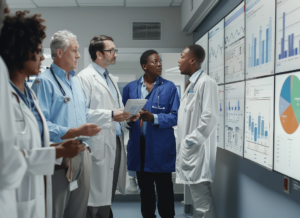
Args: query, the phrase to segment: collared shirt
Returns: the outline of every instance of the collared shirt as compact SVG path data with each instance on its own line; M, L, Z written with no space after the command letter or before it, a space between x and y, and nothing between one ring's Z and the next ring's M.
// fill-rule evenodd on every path
M149 93L146 86L144 82L144 75L141 79L141 99L145 99L148 95ZM143 125L141 129L141 135L142 135L146 136L147 122L145 121L143 121ZM153 125L159 125L159 122L157 114L154 114L154 121ZM150 94L156 84L158 83L159 78L157 77L155 82L153 83L153 87L151 91L150 90Z
M40 115L36 107L30 90L25 81L24 80L25 86L25 93L23 93L18 87L17 88L11 80L10 82L11 86L12 86L18 95L31 111L35 117L37 121L39 127L41 139L42 147L44 147L43 127L43 123Z
M109 74L108 70L103 68L97 64L93 62L92 61L92 65L94 68L99 74L106 82L114 99L116 102L116 108L119 109L120 107L118 92L117 92L116 88L110 79L108 75ZM115 122L116 124L116 136L122 135L123 134L121 124L119 122ZM107 72L107 76L103 75L106 73L104 72Z
M51 142L62 142L61 136L62 137L72 128L76 128L86 123L87 118L89 109L86 104L85 97L80 82L76 76L75 78L75 72L70 70L68 80L66 72L59 67L53 63L51 66L56 77L63 89L67 96L71 100L66 104L65 99L55 79L52 74L50 69L46 70L37 77L32 86L32 88L35 92L38 98L40 107L43 112L47 122L49 128L50 138Z

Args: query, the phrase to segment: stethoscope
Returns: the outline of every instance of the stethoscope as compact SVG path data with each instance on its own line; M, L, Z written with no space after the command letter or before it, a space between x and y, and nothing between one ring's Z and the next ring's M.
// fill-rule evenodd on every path
M67 97L65 92L61 85L57 79L53 71L52 67L51 65L50 70L60 89L62 94L63 94L64 98L64 102L67 103L69 103L71 99L70 97ZM72 87L70 85L70 87L72 91Z
M158 107L152 106L152 108L157 109L163 110L166 108L164 107L160 108L159 102L160 88L159 86L158 88ZM140 99L138 94L139 86L139 79L137 82L137 91L136 89L137 95L137 99ZM160 85L164 83L160 81L159 84ZM149 94L152 92L154 87L153 87Z

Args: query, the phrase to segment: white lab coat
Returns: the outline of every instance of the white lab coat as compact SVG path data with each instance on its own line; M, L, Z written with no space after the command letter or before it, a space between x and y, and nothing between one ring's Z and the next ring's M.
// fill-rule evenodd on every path
M197 79L194 80L186 90L182 98L178 114L178 122L176 134L176 148L177 152L176 165L176 182L184 184L196 184L207 181L212 182L214 178L217 147L216 129L218 117L218 88L216 82L204 73L202 73L194 88L194 93L188 93L189 89L195 83ZM193 142L193 146L189 147L185 140Z
M17 211L15 189L19 186L26 171L27 167L24 156L23 157L22 153L19 148L15 146L15 141L17 137L17 133L16 129L12 103L11 98L10 86L8 78L8 72L4 62L0 56L0 124L0 218L17 218Z
M27 126L26 134L17 134L17 141L16 143L19 148L25 152L25 158L28 168L20 186L16 189L18 216L20 218L41 218L43 217L52 218L52 191L51 176L54 172L54 168L56 156L56 152L55 147L49 147L49 133L46 121L42 112L39 107L37 99L33 91L31 90L35 105L42 118L43 126L44 148L41 145L41 140L40 133L37 121L35 117L29 108L25 104L12 87L11 88L11 93L13 104L13 110L15 114L15 124L17 128L17 132L22 132L24 129L24 119ZM22 115L20 107L24 110Z
M91 157L92 161L91 170L90 190L88 206L95 207L111 205L113 174L115 160L116 138L116 126L112 116L112 110L116 109L116 102L113 97L106 82L93 67L91 63L89 66L80 72L77 76L81 83L86 98L87 104L90 110L90 114L87 120L88 123L95 123L103 129L95 136L90 138L87 142L91 149ZM120 136L121 146L121 156L118 183L119 191L123 194L125 194L126 179L126 157L124 145L124 136ZM109 74L109 76L117 89L119 96L119 103L121 108L124 108L122 101L122 97L117 87L116 79L113 75ZM121 122L122 128L125 136L128 130L124 126L124 122Z

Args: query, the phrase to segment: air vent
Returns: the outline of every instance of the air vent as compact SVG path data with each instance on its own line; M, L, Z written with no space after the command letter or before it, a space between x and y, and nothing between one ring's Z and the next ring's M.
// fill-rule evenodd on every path
M161 23L159 22L133 22L133 40L161 40Z

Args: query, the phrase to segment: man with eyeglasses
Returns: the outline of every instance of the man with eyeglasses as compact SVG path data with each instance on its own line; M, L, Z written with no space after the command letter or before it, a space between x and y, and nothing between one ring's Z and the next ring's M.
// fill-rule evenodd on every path
M91 58L93 62L86 68L77 75L80 81L86 97L87 104L90 109L99 111L99 115L102 125L102 131L89 142L92 151L91 154L92 164L90 189L87 213L86 218L105 218L112 217L112 212L110 206L114 198L117 184L121 193L125 195L126 175L126 156L124 146L124 136L126 132L126 120L136 121L140 115L133 116L129 113L123 112L124 106L122 102L122 97L119 91L115 77L109 73L107 66L115 64L118 51L111 37L103 35L99 35L94 37L90 42L89 51Z

